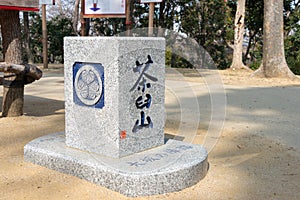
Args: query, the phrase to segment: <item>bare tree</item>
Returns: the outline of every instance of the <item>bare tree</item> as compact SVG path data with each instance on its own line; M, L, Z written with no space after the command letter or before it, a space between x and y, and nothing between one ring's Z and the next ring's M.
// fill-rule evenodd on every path
M78 22L79 18L79 8L80 0L76 0L75 3L74 11L73 16L73 27L74 33L77 33Z
M29 19L28 12L23 12L24 28L24 40L23 38L24 47L26 54L28 62L29 63L33 63L34 61L34 59L31 51L30 48L29 43L30 45L30 41L29 26Z
M288 66L286 62L284 48L283 10L283 0L264 0L264 24L263 55L263 61L262 66L253 74L256 75L266 77L282 77L295 79L295 75L291 71Z
M249 68L244 65L242 56L243 54L243 46L244 32L244 28L245 10L245 6L246 0L238 0L237 3L237 8L235 16L234 36L233 58L232 63L230 68L233 69L240 69L245 68L243 69L247 69Z
M74 16L74 6L77 0L56 0L56 5L54 6L49 6L47 13L47 15L50 19L51 18L58 16L62 16L68 18L73 18Z

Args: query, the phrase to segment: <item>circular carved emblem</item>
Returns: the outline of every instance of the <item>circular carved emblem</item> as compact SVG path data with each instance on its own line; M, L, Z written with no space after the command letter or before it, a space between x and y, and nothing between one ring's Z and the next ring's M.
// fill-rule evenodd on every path
M94 105L100 100L102 92L102 82L101 77L99 73L93 66L89 65L83 65L78 71L75 77L75 90L77 95L81 102L89 106Z

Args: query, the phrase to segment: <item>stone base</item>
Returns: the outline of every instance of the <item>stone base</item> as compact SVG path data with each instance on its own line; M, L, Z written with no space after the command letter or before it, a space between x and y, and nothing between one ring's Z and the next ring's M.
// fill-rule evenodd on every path
M24 157L25 161L31 162L57 171L76 176L91 182L108 188L130 197L145 196L173 192L178 191L191 186L195 184L205 176L208 170L207 153L204 147L174 140L168 140L165 145L125 157L121 158L112 158L71 148L65 145L65 137L64 133L57 133L45 136L36 139L27 144L24 148Z

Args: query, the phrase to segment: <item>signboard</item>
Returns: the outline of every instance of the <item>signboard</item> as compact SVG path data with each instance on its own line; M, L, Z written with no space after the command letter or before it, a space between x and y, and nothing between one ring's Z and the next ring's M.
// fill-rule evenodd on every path
M125 17L126 1L127 0L84 0L84 17L87 18L110 17Z
M9 10L29 11L39 11L39 0L0 0L0 9Z
M43 5L41 4L50 5L55 5L55 0L39 0L39 4L40 4Z
M161 0L140 0L141 3L160 3L163 1Z

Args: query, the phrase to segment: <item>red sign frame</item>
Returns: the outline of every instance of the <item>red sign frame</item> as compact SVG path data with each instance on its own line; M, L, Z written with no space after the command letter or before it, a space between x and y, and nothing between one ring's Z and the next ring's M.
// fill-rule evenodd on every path
M24 7L10 6L0 5L0 9L5 10L11 10L26 11L39 11L39 7L36 8L32 7Z
M39 0L0 0L0 9L5 10L9 10L26 11L39 11Z

